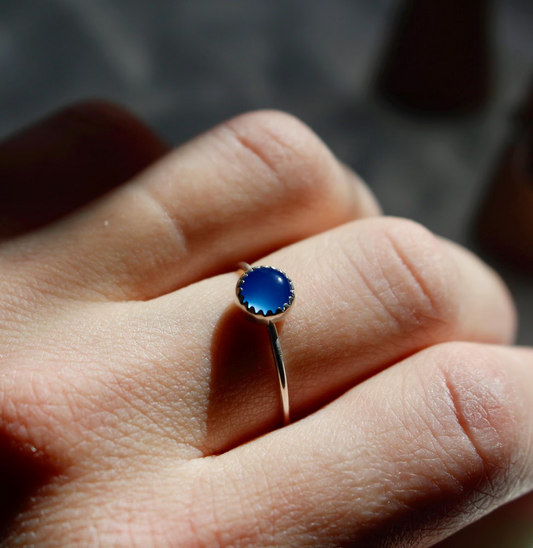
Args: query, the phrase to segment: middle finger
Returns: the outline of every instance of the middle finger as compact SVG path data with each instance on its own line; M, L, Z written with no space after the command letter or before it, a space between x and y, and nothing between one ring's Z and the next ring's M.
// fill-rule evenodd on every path
M54 288L53 293L86 301L119 301L151 299L227 270L240 260L251 260L286 245L353 219L379 214L379 209L369 191L359 179L339 163L319 139L304 124L283 113L262 112L243 115L217 127L168 155L122 187L47 229L15 242L0 251L2 276L14 284L27 281Z

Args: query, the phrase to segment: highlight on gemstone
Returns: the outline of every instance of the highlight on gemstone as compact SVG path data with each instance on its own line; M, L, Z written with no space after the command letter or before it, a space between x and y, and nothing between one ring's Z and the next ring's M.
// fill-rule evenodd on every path
M284 272L269 266L261 266L259 267L254 267L243 274L239 280L237 286L237 295L240 303L245 306L247 310L253 314L267 316L279 314L288 309L294 300L294 287L291 280Z

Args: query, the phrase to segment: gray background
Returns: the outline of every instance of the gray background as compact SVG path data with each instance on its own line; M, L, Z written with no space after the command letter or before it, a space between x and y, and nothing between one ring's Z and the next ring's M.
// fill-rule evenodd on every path
M380 102L371 92L374 79L398 3L394 0L283 0L257 1L191 0L187 1L3 0L0 4L0 137L65 103L89 97L103 97L120 102L141 115L171 143L178 144L222 120L243 111L260 108L277 108L289 111L310 124L340 158L355 168L368 182L388 214L415 218L437 233L473 248L469 235L471 220L500 149L511 132L511 117L533 76L533 2L529 0L499 0L494 7L494 52L497 69L493 100L482 114L458 120L425 121L411 118ZM520 343L533 343L533 279L507 269L502 272L517 299L522 320Z

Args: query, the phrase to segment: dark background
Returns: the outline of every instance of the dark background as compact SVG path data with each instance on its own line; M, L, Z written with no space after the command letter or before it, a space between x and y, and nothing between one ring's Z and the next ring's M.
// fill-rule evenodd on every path
M512 115L523 98L533 77L533 0L502 0L493 2L493 62L495 76L490 103L479 113L463 117L420 118L395 109L376 96L374 84L400 0L269 0L109 1L87 0L1 0L0 11L0 138L63 104L95 96L114 100L136 112L172 144L180 143L219 122L238 113L259 108L275 108L289 111L307 122L341 158L363 175L388 214L413 218L437 233L477 250L471 236L472 220L503 145L512 133ZM519 342L533 344L533 278L498 265L517 299L522 319Z

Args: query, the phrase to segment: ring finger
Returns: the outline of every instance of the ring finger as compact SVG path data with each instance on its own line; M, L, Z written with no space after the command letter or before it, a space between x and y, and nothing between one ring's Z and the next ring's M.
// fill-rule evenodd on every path
M514 309L502 282L493 272L466 251L434 237L427 230L410 221L382 218L356 221L274 253L263 261L281 268L293 277L298 297L293 311L281 329L280 336L286 361L293 418L297 419L317 409L354 385L410 355L436 343L457 340L478 342L507 343L514 337ZM98 409L107 409L124 416L119 406L127 405L128 421L116 419L120 428L141 421L170 441L170 451L175 452L175 440L203 455L219 453L279 426L281 417L278 390L265 327L247 322L232 301L237 274L231 273L205 280L147 303L107 304L113 308L112 328L103 328L114 336L100 342L70 322L69 327L79 340L89 339L90 352L105 355L111 344L114 352L125 359L86 369L83 378L64 368L66 402L74 401L72 390L94 393ZM93 412L84 408L76 413L89 429ZM33 383L39 372L31 371ZM40 380L50 383L50 374ZM85 406L87 398L77 398Z
M292 416L296 419L308 414L366 378L416 352L437 343L456 340L497 343L509 343L514 335L515 318L513 305L504 286L497 275L476 258L460 247L438 239L420 225L400 219L378 218L351 223L278 251L260 262L281 268L294 279L297 297L294 309L281 327L280 334L288 374ZM185 301L193 307L195 355L183 362L176 355L170 369L162 368L157 374L171 384L178 371L185 390L189 395L192 386L199 387L195 420L201 419L194 443L208 453L217 453L280 425L280 405L266 327L247 322L230 298L238 275L228 274L201 283L155 301L157 314L168 322L178 306L182 309ZM157 323L153 317L147 321Z

